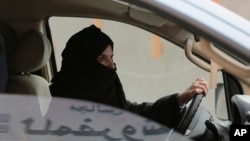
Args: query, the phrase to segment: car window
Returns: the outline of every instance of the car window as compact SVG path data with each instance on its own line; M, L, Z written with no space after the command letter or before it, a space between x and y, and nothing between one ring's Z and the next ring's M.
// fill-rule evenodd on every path
M41 98L48 103L46 104L39 104L39 98L31 95L15 95L0 95L0 100L1 106L6 108L0 108L0 135L0 141L24 141L22 140L37 141L43 140L50 141L67 141L71 140L76 141L88 140L103 141L117 141L115 140L124 141L146 141L157 140L161 141L166 140L171 137L178 141L182 140L189 141L189 139L176 132L170 132L171 129L153 121L120 109L102 104L82 100L78 100L61 98L51 98L53 99ZM44 114L39 110L46 105L48 107L46 110L46 114Z
M117 71L123 85L126 96L130 101L134 101L139 103L144 102L153 102L159 98L166 95L183 92L197 77L204 77L209 83L210 74L202 69L191 63L185 56L183 49L176 45L147 31L134 26L119 22L109 20L105 20L88 18L51 17L49 20L53 43L55 57L56 59L57 71L60 70L61 64L61 55L62 51L65 47L66 42L70 36L84 28L94 24L100 27L105 33L111 37L114 43L114 60L117 67ZM208 96L203 100L203 104L213 115L215 112L215 90L210 89ZM221 72L219 72L217 80L219 84L223 84Z

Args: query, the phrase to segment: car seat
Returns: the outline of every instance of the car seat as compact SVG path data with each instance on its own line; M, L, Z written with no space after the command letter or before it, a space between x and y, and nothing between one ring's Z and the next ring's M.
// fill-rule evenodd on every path
M11 65L16 75L9 76L6 86L5 92L11 94L15 93L16 94L20 94L33 95L37 96L41 108L45 108L44 110L46 111L46 107L48 107L48 103L50 102L51 96L49 88L49 82L44 78L38 75L32 73L44 67L47 63L51 55L51 45L49 41L46 36L42 33L35 30L30 30L23 35L17 45L13 53L11 60Z

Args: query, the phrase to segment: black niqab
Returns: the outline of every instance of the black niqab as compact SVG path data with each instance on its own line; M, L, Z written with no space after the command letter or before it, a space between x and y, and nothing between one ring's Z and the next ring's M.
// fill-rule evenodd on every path
M106 49L108 45L111 45L113 51L113 41L104 33L100 29L93 25L89 27L85 28L79 32L73 35L68 41L64 50L62 54L62 65L61 69L52 80L52 84L50 88L53 97L54 96L88 100L127 109L127 104L121 83L116 72L116 67L115 69L109 68L97 62L97 57Z

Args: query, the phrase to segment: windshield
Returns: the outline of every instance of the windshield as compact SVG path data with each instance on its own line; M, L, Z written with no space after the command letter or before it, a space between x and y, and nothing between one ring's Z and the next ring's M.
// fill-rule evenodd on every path
M92 141L90 140L101 141L113 141L117 140L122 141L139 141L143 140L148 141L157 140L161 141L170 140L188 140L176 133L173 133L170 129L151 120L140 117L129 112L124 111L120 109L101 104L78 100L59 98L39 98L35 96L21 95L0 95L0 140L42 141L46 140L75 141L85 140Z

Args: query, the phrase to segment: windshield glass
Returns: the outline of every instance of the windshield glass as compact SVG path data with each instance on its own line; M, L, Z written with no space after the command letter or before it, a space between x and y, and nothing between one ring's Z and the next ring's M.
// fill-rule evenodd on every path
M177 133L173 133L170 129L151 120L141 117L120 109L97 103L93 103L88 101L75 100L71 99L57 98L40 97L24 95L0 95L0 140L35 141L54 141L58 140L63 141L80 141L84 140L93 141L91 140L100 141L113 141L117 140L122 141L140 141L138 140L150 141L154 140L161 141L165 141L166 139L173 140L190 140L184 138Z

